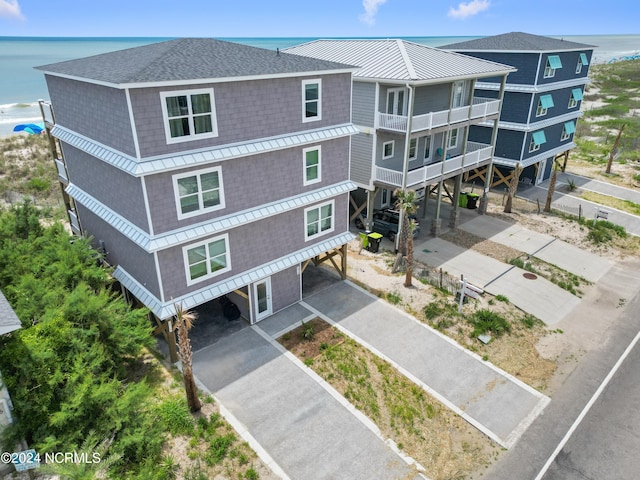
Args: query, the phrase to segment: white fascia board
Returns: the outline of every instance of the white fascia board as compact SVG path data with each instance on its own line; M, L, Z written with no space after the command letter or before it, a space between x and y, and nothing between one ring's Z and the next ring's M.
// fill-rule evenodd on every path
M281 200L203 222L186 227L155 235L150 235L72 183L67 186L66 191L71 197L133 242L147 252L151 253L193 241L226 231L237 226L265 219L275 215L299 208L355 190L357 186L351 181L345 181L340 183L302 194L286 198Z
M175 314L174 304L181 304L183 308L190 309L219 297L232 291L278 272L297 265L306 260L343 245L353 240L355 236L349 232L344 232L329 239L261 265L179 297L174 298L169 302L163 302L150 292L142 285L121 266L116 267L113 276L141 302L153 312L160 320L166 320Z
M264 153L302 146L320 141L341 138L359 133L358 129L350 123L319 129L244 142L212 148L182 152L178 154L153 157L149 157L139 161L128 155L124 154L57 124L52 131L53 135L66 143L124 171L129 174L137 177L170 171L206 163L222 161L253 155L257 153Z
M568 113L537 122L526 124L511 122L504 122L500 121L498 125L499 129L524 132L536 131L549 126L567 122L565 121L576 120L583 116L583 112L579 110ZM475 125L493 128L493 121L485 121Z
M554 157L576 147L576 145L573 141L550 150L543 152L535 156L530 157L523 160L494 156L493 163L501 166L514 167L518 165L524 168L544 160L550 157Z
M554 82L534 85L526 84L505 84L505 91L527 93L534 93L545 92L585 85L592 81L587 77L581 77L575 79L558 82ZM487 90L500 91L500 84L493 82L477 82L475 86L475 90Z

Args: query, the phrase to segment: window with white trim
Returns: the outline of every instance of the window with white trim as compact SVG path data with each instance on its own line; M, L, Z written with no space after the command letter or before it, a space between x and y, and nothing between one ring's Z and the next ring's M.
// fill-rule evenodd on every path
M559 55L551 55L547 57L544 73L544 78L551 78L555 76L556 69L562 68L562 64Z
M166 139L168 144L207 138L218 137L213 88L206 89L160 92Z
M531 153L539 150L542 144L546 143L546 137L544 131L540 130L532 133L529 148L529 152Z
M424 158L425 162L427 162L431 160L431 144L432 138L430 135L424 137L425 147L424 154Z
M316 146L303 149L304 177L303 185L310 185L321 181L321 146Z
M204 213L224 208L225 206L221 167L213 167L208 169L173 175L174 192L178 217L180 219L192 217Z
M394 156L394 145L395 141L389 141L383 143L383 154L381 158L386 159L390 158Z
M567 130L565 126L563 126L563 128L560 141L564 141L570 138L571 135L568 132L567 134Z
M406 106L407 99L406 92L405 88L389 88L387 91L387 109L386 113L393 115L404 116L406 111L407 105Z
M409 151L409 159L411 160L416 158L417 156L417 138L412 138L411 140L410 138Z
M321 79L316 79L312 80L302 80L302 122L308 122L321 120L321 112L322 108L321 103Z
M546 115L549 107L550 108L554 106L553 98L551 94L548 94L540 96L538 106L536 110L536 117L538 117Z
M543 116L547 114L547 108L544 107L541 100L539 100L538 106L536 110L536 117Z
M331 201L323 204L307 208L304 210L305 220L305 242L319 236L332 232L334 229L334 202L332 199Z
M582 69L582 61L580 60L578 60L575 73L578 74L580 74Z
M449 132L447 148L450 149L456 148L458 144L459 129L454 129Z
M183 253L185 264L187 283L189 285L211 278L231 270L231 265L228 247L229 241L227 233L218 237L194 244L183 247Z

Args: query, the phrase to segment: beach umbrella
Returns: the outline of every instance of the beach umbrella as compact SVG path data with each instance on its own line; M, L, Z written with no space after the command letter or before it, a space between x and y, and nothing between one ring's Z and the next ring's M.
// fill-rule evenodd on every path
M16 125L12 131L16 132L24 131L30 134L40 134L44 129L44 125L36 124L19 124L21 125Z

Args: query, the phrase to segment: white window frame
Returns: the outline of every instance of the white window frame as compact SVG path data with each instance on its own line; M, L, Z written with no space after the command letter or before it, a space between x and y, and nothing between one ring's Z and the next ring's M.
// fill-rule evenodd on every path
M321 182L322 165L321 150L321 145L305 148L303 150L303 185L305 186ZM307 153L314 151L318 151L317 177L310 180L307 174L309 167L307 164Z
M542 104L541 98L540 97L538 104L538 106L536 110L536 117L545 116L547 113L548 109L543 107Z
M390 205L389 196L389 190L384 188L383 188L381 192L381 207L387 207Z
M421 137L425 139L425 143L424 158L425 163L429 163L432 159L433 147L433 137L430 135L426 135L428 136Z
M580 58L579 57L577 64L575 73L578 74L580 74L582 69L582 62Z
M453 149L457 148L458 144L458 138L460 134L459 129L460 131L459 127L458 129L453 129L449 131L449 133L447 141L447 149ZM454 134L455 131L455 136Z
M409 153L409 160L415 160L417 157L418 142L418 138L412 138L410 139L408 155ZM412 152L412 148L413 150L413 155Z
M541 146L541 144L536 144L532 135L530 142L529 151L529 153L535 152L539 150Z
M302 122L304 123L318 121L322 119L322 79L310 79L302 81ZM312 85L317 83L318 87L318 98L315 100L307 100L306 95L306 85ZM317 102L317 115L309 117L307 117L306 112L306 105L311 102Z
M549 61L549 58L547 58L546 64L544 72L544 78L553 78L555 75L555 68L552 68Z
M571 134L569 134L567 133L565 128L563 124L563 128L560 140L563 141L564 141L570 138Z
M315 205L304 209L304 223L305 241L313 240L321 236L325 235L334 231L335 227L335 200L330 200L330 201ZM313 210L318 210L318 219L317 221L319 224L318 232L309 236L308 232L308 224L307 218L308 212ZM331 224L330 228L323 230L320 229L320 225L323 220L321 216L322 208L328 205L332 206L331 207L331 216L326 218L331 218Z
M180 220L211 212L225 208L225 202L222 170L220 166L199 170L186 172L174 175L172 177L177 216ZM199 208L192 212L182 213L181 198L179 190L178 180L185 178L196 176L198 188L197 195ZM217 205L205 208L203 205L201 182L201 175L210 173L217 172L219 185L218 189L219 193L220 203Z
M182 247L186 279L189 286L196 284L227 272L231 270L231 261L229 247L229 238L227 233L219 236L196 243L187 245ZM191 276L188 252L201 246L205 246L206 256L207 274L196 278L192 280ZM210 262L208 244L219 241L224 239L225 249L225 260L226 266L218 270L210 271Z
M394 156L395 144L395 140L391 140L391 141L384 142L382 146L382 159L388 159L393 157ZM385 154L387 144L391 146L391 153L388 155Z
M570 95L569 103L568 104L568 108L576 108L578 104L578 100L576 100L573 94L573 92L571 92Z
M183 90L168 91L160 92L161 104L163 115L163 119L166 141L167 144L172 144L210 138L214 138L218 136L217 119L216 114L214 92L213 88L205 89ZM166 102L166 98L186 96L188 101L188 114L183 117L189 118L189 135L177 137L172 137L168 111ZM192 110L191 95L209 94L210 98L212 132L195 134L194 115Z
M457 81L453 83L453 95L452 108L459 108L465 106L466 92L466 81Z
M399 116L405 116L407 111L407 102L408 100L407 89L403 87L399 87L397 88L391 88L387 89L387 114ZM402 93L402 102L398 102L399 93ZM394 94L392 102L391 100L391 94Z

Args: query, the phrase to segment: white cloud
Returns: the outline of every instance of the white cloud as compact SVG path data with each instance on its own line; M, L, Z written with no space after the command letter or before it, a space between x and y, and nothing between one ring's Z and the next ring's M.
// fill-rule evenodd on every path
M369 25L375 25L375 17L377 13L378 9L382 4L386 3L387 0L361 0L364 8L364 13L359 16L359 20Z
M450 7L448 14L448 16L459 19L464 19L470 16L475 15L489 8L490 4L489 0L473 0L467 3L460 3L457 8Z
M24 18L20 10L20 7L17 0L0 0L0 17L12 19L18 19L23 20Z

